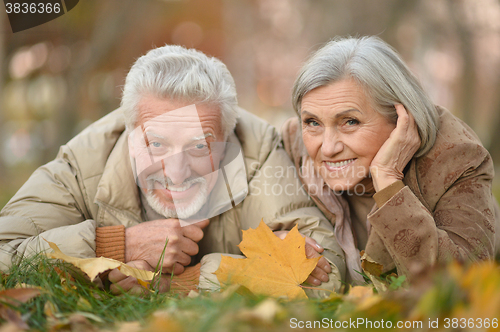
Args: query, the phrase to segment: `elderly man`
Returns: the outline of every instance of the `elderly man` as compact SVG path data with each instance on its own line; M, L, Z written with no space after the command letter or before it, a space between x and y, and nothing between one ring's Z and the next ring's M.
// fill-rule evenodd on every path
M2 270L7 270L20 259L47 249L47 243L42 238L56 243L65 254L80 257L104 256L117 259L134 266L151 269L159 263L167 238L168 242L163 259L163 272L181 274L186 266L196 262L209 253L239 254L238 244L241 240L241 230L256 227L261 219L274 231L290 230L296 223L307 240L308 256L324 255L307 281L315 286L329 281L329 287L339 289L339 280L345 273L343 254L335 240L332 227L301 188L290 161L280 144L280 139L273 127L238 107L233 79L224 64L197 51L175 46L164 46L150 51L135 62L126 78L121 107L91 125L61 148L55 160L39 168L4 208L0 215L0 261ZM119 272L113 270L109 279L126 289L133 288Z

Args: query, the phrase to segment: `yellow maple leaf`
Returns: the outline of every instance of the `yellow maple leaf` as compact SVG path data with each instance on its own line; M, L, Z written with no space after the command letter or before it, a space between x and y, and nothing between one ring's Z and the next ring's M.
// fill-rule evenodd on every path
M56 259L60 259L66 262L70 263L89 276L90 280L94 280L100 273L117 268L124 274L127 276L131 276L137 279L143 286L145 285L144 281L152 280L155 276L154 272L134 268L126 264L116 260L103 257L95 258L78 258L69 256L61 252L61 251L55 243L48 241L49 246L55 251L52 253L48 253L47 256Z
M219 268L215 273L221 284L237 284L245 286L254 293L276 297L285 296L291 299L308 298L300 284L305 281L316 266L320 257L308 259L305 254L305 239L298 231L296 225L283 240L276 236L262 220L257 228L243 231L243 240L238 246L247 259L239 259L223 256Z

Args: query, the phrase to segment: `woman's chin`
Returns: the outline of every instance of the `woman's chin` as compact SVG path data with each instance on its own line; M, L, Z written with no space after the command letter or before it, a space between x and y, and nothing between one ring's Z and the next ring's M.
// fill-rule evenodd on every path
M348 180L343 181L326 181L329 188L333 191L337 193L346 193L350 195L364 195L373 191L373 186L360 180L356 181Z

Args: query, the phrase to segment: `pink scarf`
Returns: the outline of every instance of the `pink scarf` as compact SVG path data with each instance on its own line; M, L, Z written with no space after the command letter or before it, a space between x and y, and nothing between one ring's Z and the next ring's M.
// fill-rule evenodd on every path
M308 192L315 194L330 212L336 216L334 230L338 242L345 254L346 263L349 281L355 284L364 282L363 278L357 271L362 272L360 256L360 251L356 248L351 222L349 206L345 198L333 192L324 181L320 175L314 170L313 161L309 156L302 157L302 165L301 174L302 180L306 187Z

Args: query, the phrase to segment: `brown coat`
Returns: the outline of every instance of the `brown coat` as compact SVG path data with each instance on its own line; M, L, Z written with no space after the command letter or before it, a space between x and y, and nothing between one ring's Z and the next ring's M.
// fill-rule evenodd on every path
M454 259L462 261L473 261L495 257L495 225L500 223L500 210L491 189L494 174L492 160L487 150L483 147L475 134L467 125L443 108L437 108L441 119L437 140L431 150L422 157L412 159L406 169L403 182L405 186L380 207L374 206L367 218L371 226L365 250L368 255L384 266L384 272L397 267L399 273L408 275L422 268L428 267L438 262L444 262ZM287 121L283 127L283 136L285 148L298 168L301 163L301 157L303 152L298 119L294 118ZM316 196L310 195L328 219L335 225L336 216L326 209Z

